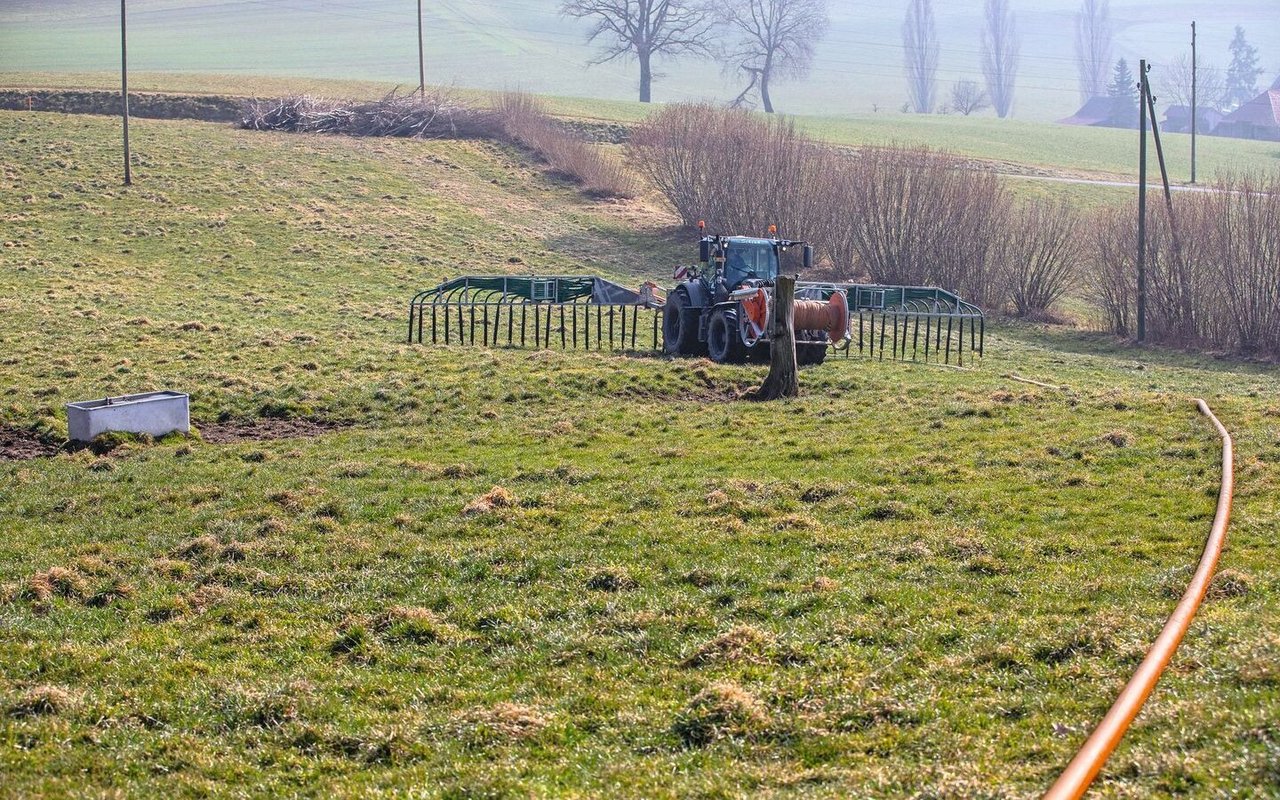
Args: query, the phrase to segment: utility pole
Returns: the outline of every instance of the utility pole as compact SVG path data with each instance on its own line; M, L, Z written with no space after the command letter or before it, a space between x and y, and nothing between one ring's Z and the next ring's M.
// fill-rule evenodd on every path
M1197 61L1196 22L1192 20L1191 27L1192 36L1191 43L1191 65L1192 75L1191 98L1191 167L1190 184L1196 184L1196 141L1198 112L1197 107Z
M122 109L123 131L124 167L124 185L128 186L132 185L129 134L129 105L127 75L127 47L126 24L126 0L121 0L121 41L122 63L121 77L122 81Z
M426 60L422 54L422 0L417 0L417 93L423 97L426 97ZM1196 179L1192 178L1192 183L1196 182Z
M1143 58L1140 62L1139 79L1140 101L1140 125L1138 221L1137 286L1137 340L1139 344L1145 343L1146 331L1145 319L1146 301L1146 237L1147 149L1147 105L1149 90L1147 78L1147 61Z

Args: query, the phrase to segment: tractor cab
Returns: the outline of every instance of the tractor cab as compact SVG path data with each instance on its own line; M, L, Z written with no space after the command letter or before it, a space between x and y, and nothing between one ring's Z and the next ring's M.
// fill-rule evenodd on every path
M799 242L774 238L759 238L739 236L708 236L700 240L700 260L703 265L703 276L710 289L715 302L722 302L731 292L744 286L770 283L778 277L781 253L794 246L804 246L804 264L806 268L812 265L812 248Z

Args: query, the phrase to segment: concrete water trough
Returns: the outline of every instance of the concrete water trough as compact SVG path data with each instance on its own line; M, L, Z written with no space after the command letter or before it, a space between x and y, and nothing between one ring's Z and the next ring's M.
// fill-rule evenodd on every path
M105 432L122 432L151 435L157 437L172 433L189 431L189 398L187 394L171 391L156 391L67 404L68 431L71 441L88 442Z

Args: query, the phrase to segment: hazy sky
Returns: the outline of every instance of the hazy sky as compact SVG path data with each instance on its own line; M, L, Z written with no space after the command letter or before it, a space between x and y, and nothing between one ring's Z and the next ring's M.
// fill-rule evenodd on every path
M130 0L131 64L134 69L381 79L417 85L415 1L399 0ZM623 63L585 68L592 51L582 40L583 25L560 17L556 0L426 0L428 80L447 85L506 88L603 97L632 98L636 80L635 66ZM841 113L896 113L906 98L900 31L906 0L883 3L831 0L832 23L807 81L776 86L775 102L782 111ZM1280 0L1241 2L1152 2L1112 0L1116 57L1151 59L1156 71L1189 48L1190 20L1199 21L1201 62L1226 66L1233 27L1239 23L1260 52L1266 73L1259 83L1270 84L1280 70ZM110 0L0 0L0 71L104 71L118 69L118 4ZM1080 0L1011 0L1023 42L1014 116L1036 120L1067 116L1079 105L1073 47L1073 21ZM941 50L939 82L944 93L956 79L981 79L979 56L982 0L935 0ZM734 83L713 63L683 62L663 65L654 91L656 100L723 99L736 93Z

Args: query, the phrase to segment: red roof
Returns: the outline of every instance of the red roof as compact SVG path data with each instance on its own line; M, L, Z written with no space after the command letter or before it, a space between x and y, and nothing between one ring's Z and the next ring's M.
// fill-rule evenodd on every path
M1257 126L1280 128L1280 79L1278 79L1272 88L1262 93L1253 99L1237 108L1224 118L1223 123L1246 123Z

